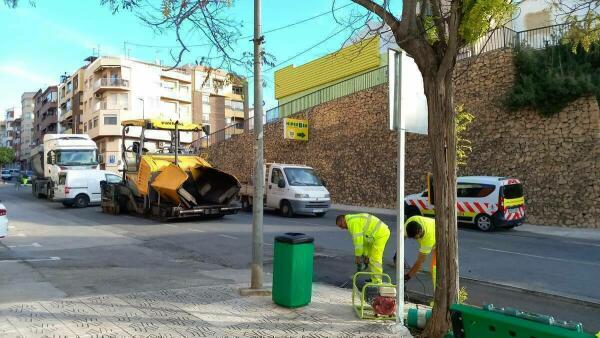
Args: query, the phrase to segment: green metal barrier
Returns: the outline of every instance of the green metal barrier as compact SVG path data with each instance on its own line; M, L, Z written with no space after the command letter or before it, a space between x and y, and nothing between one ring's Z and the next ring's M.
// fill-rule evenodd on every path
M557 321L552 317L525 312L510 308L496 308L492 305L487 305L481 308L460 304L455 304L450 307L453 332L453 337L458 338L511 338L515 337L534 338L595 338L590 334L584 333L583 328L581 323Z

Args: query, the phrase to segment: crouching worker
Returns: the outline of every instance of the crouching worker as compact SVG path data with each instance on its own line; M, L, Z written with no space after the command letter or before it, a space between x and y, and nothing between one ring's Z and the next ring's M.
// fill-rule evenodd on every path
M383 270L383 256L386 244L390 235L390 231L387 225L380 220L375 216L365 213L358 214L349 214L337 216L336 221L337 226L342 229L347 229L351 235L354 247L355 263L358 264L364 263L369 266L371 272L377 274L372 277L373 283L380 283Z

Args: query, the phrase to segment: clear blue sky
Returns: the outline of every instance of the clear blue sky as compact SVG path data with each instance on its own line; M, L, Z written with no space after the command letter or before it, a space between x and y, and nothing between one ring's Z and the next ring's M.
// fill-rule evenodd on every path
M92 54L94 48L100 47L101 55L123 55L124 41L153 45L175 45L173 34L156 35L131 13L123 12L113 15L109 9L99 5L99 0L36 0L36 7L31 7L28 1L21 0L19 9L9 9L0 4L0 24L3 42L0 51L0 110L20 103L20 94L25 91L34 91L41 87L58 82L59 76L65 72L71 73L83 64L83 59ZM277 62L281 62L316 44L341 29L330 13L317 19L266 35L265 50L275 56ZM295 1L263 0L263 31L269 30L331 10L332 1L316 0ZM280 67L290 64L299 65L338 49L349 35L350 31L345 31ZM231 10L231 15L244 23L242 27L244 35L252 35L253 0L236 0ZM129 45L130 55L135 58L150 61L160 59L166 64L172 63L168 48L148 48ZM263 92L267 109L276 105L273 92L273 70L263 74L268 85ZM192 61L202 56L207 51L200 48L193 48L191 54L187 54L185 61ZM236 47L236 53L252 52L251 41L241 41ZM350 10L358 10L358 5L352 5L336 12L339 17L347 17ZM336 8L348 4L351 0L336 0ZM200 44L206 41L189 39L187 43Z

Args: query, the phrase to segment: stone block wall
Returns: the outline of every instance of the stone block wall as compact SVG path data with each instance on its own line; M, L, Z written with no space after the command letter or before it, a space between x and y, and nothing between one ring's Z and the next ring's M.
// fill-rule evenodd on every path
M511 51L496 51L481 56L473 64L461 63L456 68L456 89L455 102L465 104L465 109L477 117L466 135L473 142L473 150L466 168L462 168L459 175L496 175L520 178L525 185L529 222L536 224L595 227L600 225L600 178L600 111L596 98L582 98L570 105L562 112L550 118L541 117L536 111L506 112L501 101L514 80L515 73ZM396 134L388 130L387 85L382 85L317 106L300 113L296 117L309 119L309 142L284 140L282 121L265 125L265 161L306 164L314 168L325 181L335 203L376 207L394 207L396 191ZM206 151L212 164L235 175L242 181L250 180L253 164L253 133L234 136L229 140L212 146ZM407 134L406 165L406 193L414 193L425 188L425 174L431 169L427 136Z

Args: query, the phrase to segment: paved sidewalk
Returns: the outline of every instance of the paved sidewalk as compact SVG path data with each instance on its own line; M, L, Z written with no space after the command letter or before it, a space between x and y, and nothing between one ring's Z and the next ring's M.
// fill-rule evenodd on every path
M269 297L241 297L238 292L240 284L220 286L208 286L117 295L98 296L29 303L6 304L0 305L0 337L96 337L315 337L394 337L392 322L374 321L361 321L357 319L351 306L351 291L320 284L314 284L312 302L309 306L297 309L288 309L275 305Z

